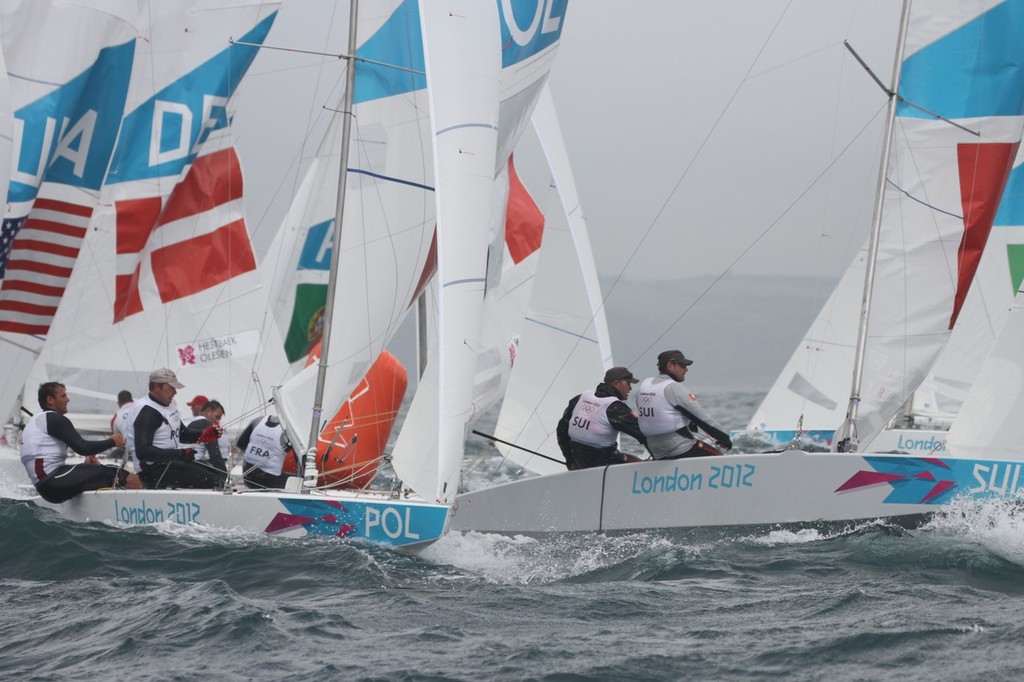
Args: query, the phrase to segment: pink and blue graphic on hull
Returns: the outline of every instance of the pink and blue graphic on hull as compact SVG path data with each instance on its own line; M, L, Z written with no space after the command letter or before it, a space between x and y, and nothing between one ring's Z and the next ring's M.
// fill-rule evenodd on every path
M338 500L289 498L280 500L287 511L277 513L264 530L268 534L291 533L301 528L306 535L313 535L354 539L394 546L418 544L436 540L443 532L448 512L448 508L440 505L418 505L399 503L393 504L347 500L343 502Z
M889 485L893 489L883 502L897 504L938 505L946 504L959 495L979 498L1018 497L1023 487L1021 479L1023 463L1015 461L924 458L910 457L863 457L864 461L872 469L858 471L834 492L843 493L880 485Z

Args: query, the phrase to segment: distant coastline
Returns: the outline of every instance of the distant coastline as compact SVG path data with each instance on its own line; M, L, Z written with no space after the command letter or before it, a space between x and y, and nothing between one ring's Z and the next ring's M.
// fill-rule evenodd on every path
M837 281L831 277L729 275L715 283L712 276L653 281L607 277L601 278L614 354L616 363L629 364L638 377L654 371L654 358L660 350L678 347L696 361L687 382L703 391L714 390L767 391L828 298Z

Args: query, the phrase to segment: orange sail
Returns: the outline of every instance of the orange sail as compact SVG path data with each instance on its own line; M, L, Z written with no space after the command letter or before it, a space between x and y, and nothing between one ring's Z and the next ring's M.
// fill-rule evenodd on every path
M320 474L318 485L349 489L359 489L367 486L377 473L380 459L386 446L407 387L408 377L404 366L389 352L383 351L346 401L321 432L317 441L317 468ZM320 353L319 342L309 354L308 365L316 361ZM295 474L295 464L292 458L287 459L284 471Z

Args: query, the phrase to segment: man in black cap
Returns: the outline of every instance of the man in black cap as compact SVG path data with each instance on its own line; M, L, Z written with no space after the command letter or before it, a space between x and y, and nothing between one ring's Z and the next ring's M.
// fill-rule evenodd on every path
M646 437L648 448L655 459L676 459L686 457L723 454L713 447L694 437L692 429L697 428L712 437L721 448L730 449L733 445L728 435L698 403L695 395L683 388L683 382L691 362L679 349L661 352L658 357L659 375L644 380L639 387L637 401L640 428Z
M595 391L587 391L571 399L556 429L558 443L565 459L567 468L571 470L637 461L638 458L618 451L618 432L626 433L646 446L646 440L639 428L636 416L625 402L632 388L638 381L626 367L613 367L606 372L603 382L597 385Z

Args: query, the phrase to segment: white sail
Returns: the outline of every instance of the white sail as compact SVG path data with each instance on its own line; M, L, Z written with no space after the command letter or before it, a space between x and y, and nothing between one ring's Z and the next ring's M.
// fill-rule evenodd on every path
M870 312L857 430L862 442L870 442L921 384L945 346L970 289L1021 134L1020 86L998 82L1009 77L1004 67L1015 60L1012 34L1014 3L1000 4L991 9L946 2L916 6L911 16L900 93L903 99L898 108L884 199L874 290ZM795 429L802 414L804 429L827 429L840 424L848 398L840 392L843 372L852 371L856 312L860 306L856 279L862 277L866 254L862 250L751 422L753 428L787 425ZM982 54L980 59L963 59L963 54Z
M1011 304L998 336L969 391L950 430L947 443L951 453L960 456L982 456L1000 459L1021 459L1021 445L1024 441L1024 422L1019 418L1024 404L1024 360L1021 353L1024 330L1024 289L1020 278L1024 275L1024 264L1021 259L1024 248L1012 241L1002 251L996 250L1000 264L1009 264L1019 290ZM1024 165L1019 165L1013 171L996 219L997 230L994 236L1013 235L1024 229Z
M434 438L427 434L412 434L404 427L393 452L395 470L406 484L429 498L451 502L457 493L467 423L471 416L476 354L479 339L486 275L488 235L487 226L492 216L493 186L496 162L501 75L499 20L496 5L469 1L442 3L420 2L433 134L438 225L438 346L435 395L426 397L418 389L415 408L434 402L437 410L437 464L421 454Z
M254 382L254 376L271 383L282 380L287 369L274 323L270 320L243 214L244 180L229 135L229 101L274 21L273 8L261 3L204 3L205 12L186 13L177 2L152 5L148 33L137 43L126 114L97 208L65 299L57 313L35 372L39 379L59 379L78 394L74 408L127 388L137 395L146 391L148 374L157 366L174 368L189 393L214 396L236 417L257 409L270 397L270 386Z
M502 64L494 212L491 222L483 327L477 361L474 413L477 417L504 398L520 337L526 326L544 228L545 218L518 177L511 154L520 140L544 91L557 52L565 9L565 2L539 3L507 2L500 4Z
M433 272L436 263L431 248L435 224L431 138L418 4L413 0L364 4L359 9L357 54L377 63L356 63L351 146L338 269L338 290L322 406L324 414L333 415L393 336ZM305 343L316 343L317 304L309 304L301 322L296 322L296 293L301 276L313 279L325 272L334 246L331 242L341 150L325 142L315 167L302 186L310 191L293 203L280 243L263 264L272 278L287 278L272 297L279 309L287 311L289 325L298 324L314 330ZM306 449L318 367L311 365L287 381L276 394L276 406L298 451ZM326 300L325 280L323 286L320 300Z
M0 245L0 382L0 415L8 416L19 400L22 388L42 345L75 263L110 158L123 113L134 52L138 6L136 2L44 3L27 1L5 3L0 19L0 40L5 63L3 130L0 136L8 146L4 166L6 200Z
M562 459L555 437L555 428L569 397L597 382L605 369L613 364L610 342L601 293L585 221L550 92L546 87L533 114L533 123L552 173L558 207L549 213L535 282L506 396L496 427L496 436L520 446L514 449L498 443L499 449L510 459L537 473L551 473L564 469L564 465L530 454L529 449L557 460Z

